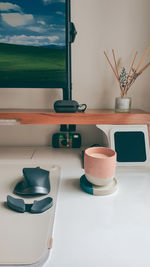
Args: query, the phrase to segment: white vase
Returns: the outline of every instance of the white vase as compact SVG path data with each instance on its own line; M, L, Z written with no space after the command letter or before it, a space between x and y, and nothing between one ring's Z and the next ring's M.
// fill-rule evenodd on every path
M130 112L131 110L131 97L116 97L115 100L115 112Z

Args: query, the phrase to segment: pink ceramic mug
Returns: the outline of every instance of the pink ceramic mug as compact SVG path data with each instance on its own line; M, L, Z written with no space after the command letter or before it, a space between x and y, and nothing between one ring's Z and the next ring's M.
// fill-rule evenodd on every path
M113 150L109 148L105 147L92 147L85 150L84 159L84 163L85 175L88 181L92 183L93 184L100 186L104 186L107 185L112 182L115 175L116 163L116 152Z

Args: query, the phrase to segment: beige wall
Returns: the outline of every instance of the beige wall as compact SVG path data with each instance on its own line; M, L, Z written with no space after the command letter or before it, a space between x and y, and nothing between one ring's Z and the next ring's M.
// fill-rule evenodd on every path
M111 49L114 48L117 56L128 67L135 51L138 50L138 59L150 43L150 0L72 0L72 21L75 23L78 34L75 42L72 46L72 62L73 94L73 98L80 103L87 103L89 108L114 108L114 98L119 95L119 87L107 63L103 53L105 49L111 58ZM52 107L55 100L62 97L60 90L30 89L0 89L0 108L47 108ZM46 145L51 143L51 134L59 130L58 126L36 126L28 125L26 126L0 126L0 145ZM139 108L150 111L150 67L137 80L129 92L129 94L132 98L132 108ZM95 143L100 142L99 137L99 133L94 126L79 126L78 129L83 135L84 141L86 132L86 142L91 143ZM150 61L150 53L145 62ZM87 139L87 130L89 133Z

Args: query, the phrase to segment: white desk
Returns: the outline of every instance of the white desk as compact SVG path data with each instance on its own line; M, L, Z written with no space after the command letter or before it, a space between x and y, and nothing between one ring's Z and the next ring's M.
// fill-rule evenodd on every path
M81 167L80 154L78 149L71 150L43 148L40 148L33 152L31 160L49 162L60 165L62 169L62 175L56 213L53 246L50 257L44 265L44 267L101 267L149 267L150 265L150 174L150 169L141 167L137 168L118 168L116 174L119 184L119 190L112 195L100 197L87 194L81 191L79 184L79 179L83 172ZM11 160L5 155L5 160Z

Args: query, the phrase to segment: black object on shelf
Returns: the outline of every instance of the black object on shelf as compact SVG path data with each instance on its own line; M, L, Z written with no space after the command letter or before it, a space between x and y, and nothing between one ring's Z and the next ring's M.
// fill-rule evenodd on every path
M87 106L86 104L79 104L77 101L73 100L57 100L54 104L54 109L56 113L68 113L83 112L86 110Z
M60 132L56 133L53 134L52 139L52 146L55 148L80 148L81 146L81 142L82 140L81 135L80 133L76 133L76 126L75 124L71 124L67 125L66 124L62 124L61 126L60 124Z
M53 134L52 139L52 146L55 148L80 148L81 146L81 135L78 133L63 132L61 133L57 133Z
M72 124L66 125L67 124L64 124L60 125L60 131L63 132L75 132L76 130L76 125Z

